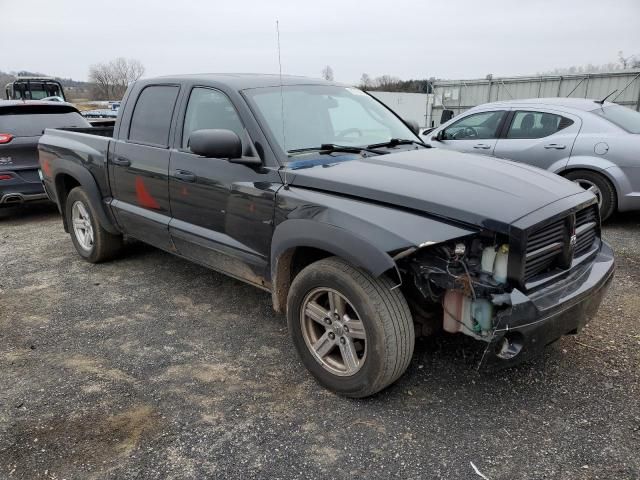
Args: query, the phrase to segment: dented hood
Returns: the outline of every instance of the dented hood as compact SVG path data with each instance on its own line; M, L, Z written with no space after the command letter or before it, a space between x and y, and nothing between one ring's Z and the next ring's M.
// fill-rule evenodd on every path
M579 186L557 175L531 166L485 156L468 154L439 149L420 149L352 160L316 166L293 171L292 185L352 196L421 211L428 214L495 230L499 224L505 226L528 214L560 199L585 192Z

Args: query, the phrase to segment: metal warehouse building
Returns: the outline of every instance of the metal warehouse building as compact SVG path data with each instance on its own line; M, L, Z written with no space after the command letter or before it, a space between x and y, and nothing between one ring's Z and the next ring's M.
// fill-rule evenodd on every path
M423 127L439 125L442 112L445 108L451 110L457 115L473 107L484 103L504 100L549 97L568 97L601 99L617 90L608 100L640 111L640 70L624 70L619 72L566 75L547 75L520 77L493 78L489 75L486 79L464 80L440 80L432 82L432 94L384 92L370 92L405 118L415 120Z

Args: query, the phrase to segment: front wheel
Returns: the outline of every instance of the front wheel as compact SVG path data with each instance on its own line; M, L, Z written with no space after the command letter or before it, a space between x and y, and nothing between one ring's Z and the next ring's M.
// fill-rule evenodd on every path
M405 371L412 357L415 339L412 317L406 301L399 289L392 290L394 284L387 278L376 278L338 258L333 257L318 261L306 267L294 278L288 295L287 308L288 327L295 346L305 366L320 384L339 394L351 397L365 397L378 392L398 379Z
M110 234L99 224L94 208L85 192L80 186L72 189L66 200L65 213L73 243L78 253L86 260L92 263L98 263L115 257L121 249L123 244L122 236Z

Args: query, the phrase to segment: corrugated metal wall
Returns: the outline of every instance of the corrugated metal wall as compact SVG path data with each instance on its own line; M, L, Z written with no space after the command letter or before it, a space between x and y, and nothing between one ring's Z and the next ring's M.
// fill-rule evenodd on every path
M428 101L426 125L439 126L442 109L451 109L457 115L472 107L485 103L502 100L549 97L569 97L601 99L613 91L618 90L609 100L640 111L640 70L627 70L619 72L591 74L498 78L475 80L446 80L433 82L433 95Z

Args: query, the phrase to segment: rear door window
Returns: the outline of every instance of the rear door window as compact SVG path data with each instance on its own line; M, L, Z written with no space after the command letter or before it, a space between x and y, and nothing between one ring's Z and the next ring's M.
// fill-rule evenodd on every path
M566 128L575 123L571 119L558 115L544 112L524 111L517 111L514 116L506 136L507 139L534 139L546 137Z
M129 141L149 145L167 147L169 143L169 134L175 102L180 88L174 85L153 85L143 89L138 98L132 116L129 132Z

